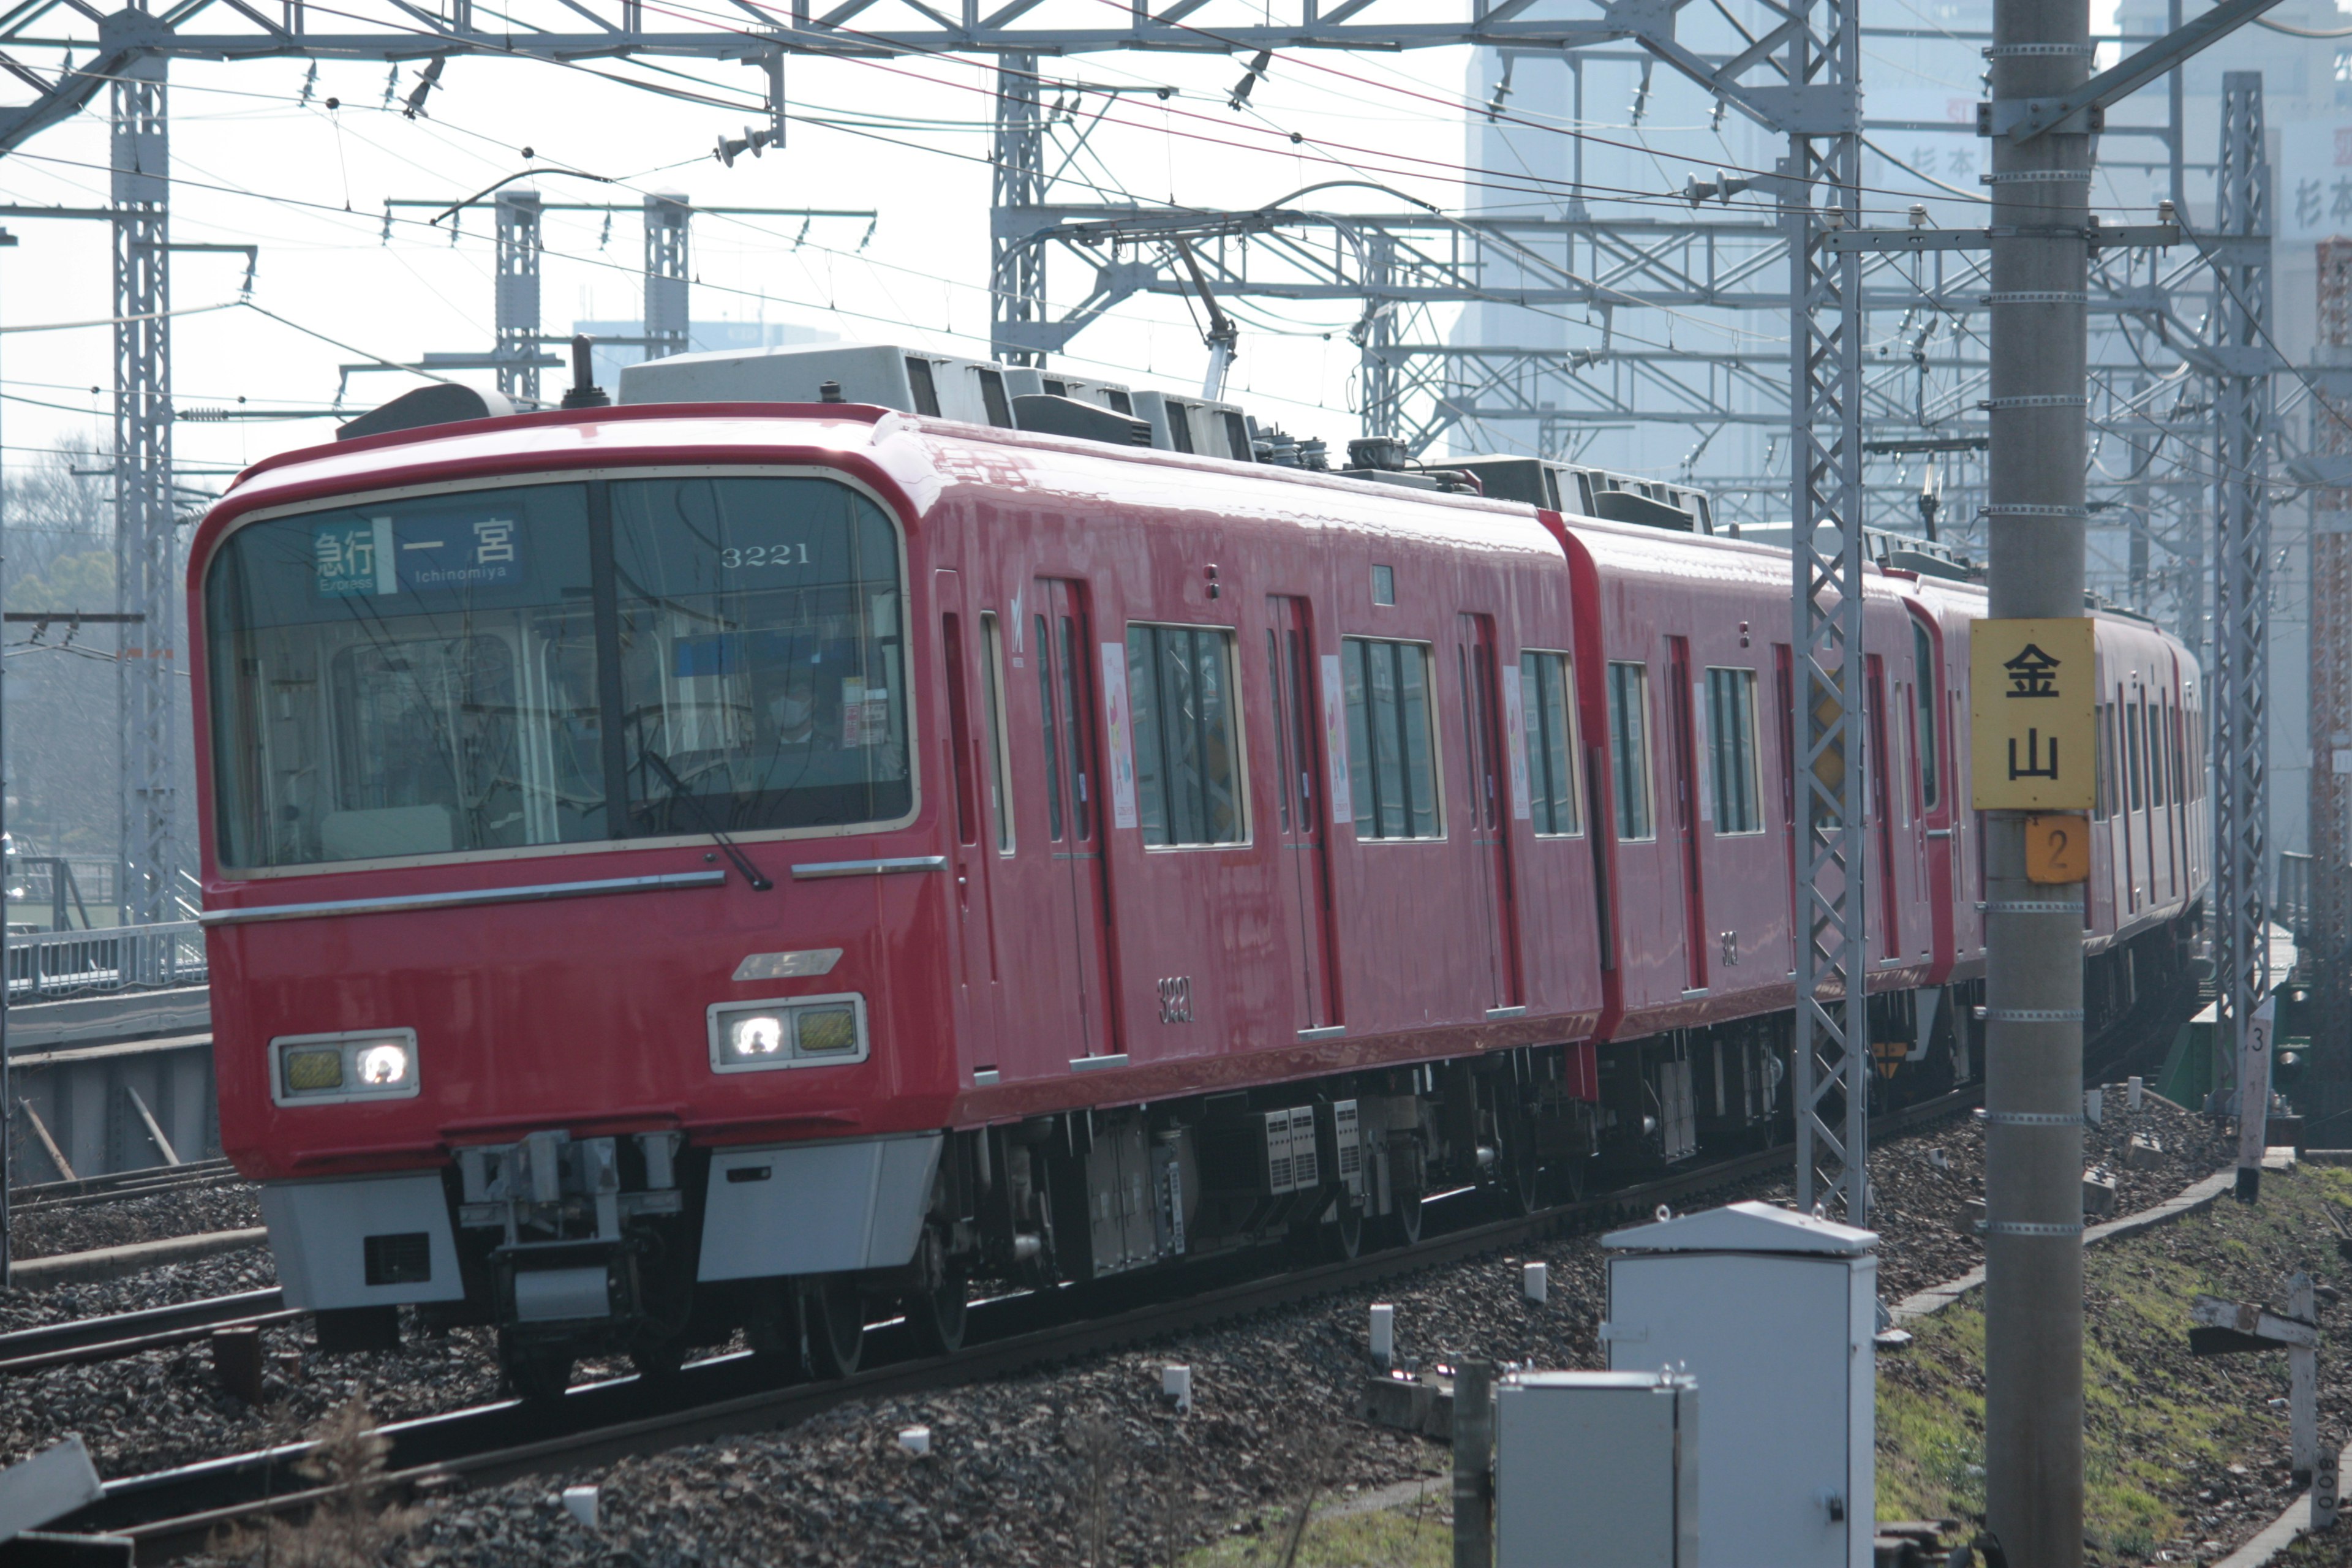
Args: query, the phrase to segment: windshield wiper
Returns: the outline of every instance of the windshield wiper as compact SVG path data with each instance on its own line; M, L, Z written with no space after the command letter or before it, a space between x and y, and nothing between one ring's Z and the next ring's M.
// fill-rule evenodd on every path
M689 806L709 837L722 849L755 891L770 891L775 884L760 872L717 823L702 800L687 787L666 759L651 748L640 745L638 753L642 760L655 767L666 781L673 799L682 800Z

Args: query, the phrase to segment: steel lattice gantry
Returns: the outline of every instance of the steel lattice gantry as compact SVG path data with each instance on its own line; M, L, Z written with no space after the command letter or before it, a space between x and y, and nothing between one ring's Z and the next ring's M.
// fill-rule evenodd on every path
M2314 491L2310 548L2310 725L2309 823L2312 877L2305 928L2297 933L2310 973L2312 1053L2298 1099L2314 1122L2329 1123L2352 1110L2352 489L2331 487ZM2318 363L2312 374L2320 392L2311 410L2310 450L2337 459L2352 458L2352 240L2333 239L2317 246Z
M124 62L110 89L115 386L114 442L118 614L139 617L123 626L117 668L121 733L121 861L117 916L125 923L156 923L171 918L183 866L175 797L179 676L175 612L177 539L172 464L173 413L169 356L168 129L164 60L150 57Z
M660 358L688 352L689 345L689 205L682 195L658 194L645 197L644 234L645 259L644 336L646 358Z
M2211 921L2221 1035L2235 1049L2270 987L2269 902L2266 876L2268 725L2267 557L2270 539L2267 455L2271 434L2271 272L2265 246L2224 257L2215 268L2213 367L2218 376L2214 406L2215 594L2209 687L2214 770L2214 899ZM2242 241L2269 235L2261 74L2232 71L2224 74L2216 230Z
M496 243L493 360L499 391L529 406L540 402L541 271L542 209L539 194L530 190L504 190L496 194L494 211Z
M1859 102L1859 0L1801 2L1790 10L1790 91L1819 95L1821 106L1791 120L1789 165L1807 199L1785 206L1790 265L1792 636L1798 689L1799 868L1794 1079L1799 1208L1836 1193L1849 1225L1865 1225L1869 1210L1865 1126L1869 1065L1866 918L1870 892L1864 847L1863 367L1862 254L1829 247L1829 230L1862 226L1862 145ZM1826 198L1817 210L1809 195L1818 185Z

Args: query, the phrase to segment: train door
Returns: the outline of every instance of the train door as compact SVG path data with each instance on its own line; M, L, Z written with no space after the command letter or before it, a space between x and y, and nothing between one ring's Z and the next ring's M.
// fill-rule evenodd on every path
M1939 718L1944 709L1939 651L1926 625L1913 622L1914 668L1911 710L1905 718L1912 729L1911 749L1915 763L1927 875L1923 889L1931 915L1932 944L1940 963L1948 964L1956 957L1954 810L1945 792L1945 738L1939 731Z
M1796 972L1801 900L1797 890L1797 794L1795 777L1794 671L1790 644L1774 644L1774 662L1780 768L1783 829L1787 880L1790 897L1789 930L1789 973L1792 977Z
M1475 867L1475 887L1483 908L1489 1015L1523 1006L1510 854L1510 804L1493 618L1467 613L1458 616L1456 653L1465 737L1466 819Z
M1029 615L1040 698L1049 840L1056 871L1045 879L1056 941L1067 941L1075 1032L1071 1037L1073 1058L1118 1054L1118 1030L1112 994L1108 933L1109 903L1104 858L1094 685L1087 650L1093 646L1083 584L1059 579L1037 579Z
M1894 842L1894 819L1890 809L1894 760L1887 747L1884 659L1878 655L1865 657L1867 745L1865 787L1870 791L1870 810L1875 820L1878 856L1876 896L1865 901L1865 914L1874 905L1881 921L1881 958L1893 959L1901 953L1898 914L1899 903Z
M1667 640L1668 716L1677 841L1681 858L1687 990L1699 990L1707 986L1706 940L1698 819L1700 804L1696 766L1695 685L1688 640L1672 636Z
M2124 868L2120 880L2126 896L2124 910L2117 916L2120 928L2123 913L2137 912L2139 904L2138 847L2135 840L2135 821L2143 807L2138 745L2138 710L2126 687L2119 683L2116 689L2116 721L2113 727L2116 742L2122 750L2116 776L2121 791L2119 804L2123 819Z
M1332 1028L1339 1023L1336 953L1333 947L1326 810L1317 781L1323 774L1318 739L1321 721L1316 658L1307 604L1303 598L1270 596L1266 649L1276 742L1277 803L1275 825L1282 863L1277 870L1287 930L1297 944L1297 993L1304 1034Z
M966 1005L966 1026L975 1045L992 1048L995 1035L989 1009L995 966L991 922L990 853L985 841L995 786L994 769L988 767L975 712L983 725L992 721L996 704L976 701L976 675L986 654L977 629L966 611L959 573L942 568L934 574L935 613L939 616L947 726L940 742L943 766L940 775L950 790L952 900L959 939L957 973ZM984 1047L976 1060L987 1066L992 1061Z

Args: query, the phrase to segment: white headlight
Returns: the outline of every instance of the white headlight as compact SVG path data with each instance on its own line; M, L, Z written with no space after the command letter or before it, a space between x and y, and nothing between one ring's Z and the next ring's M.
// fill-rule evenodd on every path
M320 1105L373 1099L414 1098L419 1091L415 1035L412 1029L362 1031L280 1037L270 1042L273 1098L280 1104Z
M711 1065L719 1073L841 1064L866 1059L867 1045L864 999L854 993L715 1005L709 1009Z
M774 1056L783 1047L784 1029L782 1017L772 1014L737 1015L729 1020L727 1038L730 1053L739 1058L754 1059Z
M357 1054L357 1078L362 1084L380 1088L394 1086L406 1079L411 1062L407 1051L398 1043L385 1042L360 1048Z

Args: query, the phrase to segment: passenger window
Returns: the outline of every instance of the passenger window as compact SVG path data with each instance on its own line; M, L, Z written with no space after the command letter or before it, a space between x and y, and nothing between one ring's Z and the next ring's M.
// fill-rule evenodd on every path
M990 793L998 851L1010 854L1015 847L1008 752L1004 742L1005 725L1003 683L1003 654L1000 624L996 613L984 611L981 617L983 642L982 656Z
M1940 687L1933 643L1925 627L1914 624L1916 736L1923 806L1932 811L1938 805L1940 793L1940 750L1937 725L1937 696Z
M1718 834L1742 834L1762 831L1758 776L1754 671L1735 668L1710 668L1707 671L1709 743L1716 829Z
M2138 702L2127 702L2125 707L2125 752L2129 810L2141 810L2146 803L2143 778L2143 708Z
M2166 714L2160 697L2147 708L2147 757L2150 803L2151 808L2161 808L2167 804L2165 720Z
M1521 655L1521 694L1523 742L1528 750L1527 768L1534 832L1539 836L1568 836L1580 833L1579 792L1575 766L1577 752L1570 658L1563 653L1529 651Z
M1130 625L1127 633L1130 720L1134 745L1140 826L1147 847L1241 843L1244 837L1242 783L1233 699L1234 634L1219 628Z
M1637 662L1612 662L1609 667L1608 693L1615 801L1615 830L1620 840L1647 840L1654 837L1651 788L1651 764L1647 743L1648 700L1646 666Z
M1349 637L1343 640L1343 675L1349 729L1349 773L1358 836L1369 839L1441 837L1444 831L1436 799L1428 648L1421 645Z
M950 612L942 616L942 635L949 714L950 772L953 780L959 843L969 846L977 842L977 818L966 686L966 675L960 616Z
M2111 757L2112 744L2111 707L2102 702L2095 707L2096 777L2095 783L2094 819L2105 821L2111 816L2113 791Z
M1055 717L1056 706L1052 679L1048 622L1044 615L1034 616L1034 629L1047 792L1049 837L1055 841L1063 840L1063 812L1060 780L1060 749Z

